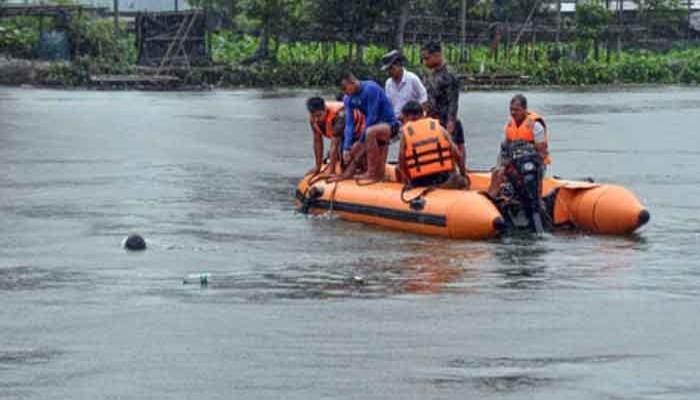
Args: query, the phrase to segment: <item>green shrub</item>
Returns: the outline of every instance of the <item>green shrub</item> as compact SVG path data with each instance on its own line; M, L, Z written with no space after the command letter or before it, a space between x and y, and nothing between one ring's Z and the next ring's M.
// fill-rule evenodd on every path
M19 17L4 20L0 22L0 53L4 52L12 56L19 58L29 58L33 56L34 48L39 44L39 35L38 22L35 18Z
M287 64L269 63L258 63L250 65L229 64L223 74L222 83L229 86L281 86L304 87L332 86L338 75L344 70L349 68L362 79L384 79L378 68L362 64L351 64L308 63L296 62Z

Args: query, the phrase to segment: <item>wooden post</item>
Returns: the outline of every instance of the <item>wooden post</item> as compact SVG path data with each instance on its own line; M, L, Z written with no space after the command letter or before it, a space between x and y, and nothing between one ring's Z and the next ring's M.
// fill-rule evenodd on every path
M506 62L510 62L510 39L511 33L509 21L506 21L506 37L504 43L505 54Z
M467 0L461 0L460 27L460 50L459 61L464 62L466 58L465 50L466 32L466 13L467 8L466 6Z
M401 6L399 16L397 29L394 44L399 51L402 51L404 44L405 28L408 21L410 11L411 7L411 1L404 1Z
M556 39L557 47L559 46L560 42L561 22L561 0L557 0L557 4L556 31Z
M76 29L75 46L75 50L74 59L76 62L79 58L80 54L80 45L81 37L80 24L78 24L78 28ZM82 18L82 8L81 6L78 10L78 20L79 22Z
M688 0L687 17L686 38L686 39L689 43L690 40L691 32L691 12L692 0Z
M617 43L618 53L620 52L622 47L621 36L623 23L624 1L625 0L617 0L618 4L618 28Z
M205 9L204 19L206 25L205 30L206 28L206 40L207 60L213 60L213 53L212 49L213 45L212 40L213 42L213 33L209 23L210 14L208 9Z
M230 27L234 26L233 25L233 20L236 8L236 0L230 0L229 3L229 15L227 23L225 26Z
M417 60L417 53L415 39L415 35L412 43L411 46L411 60L414 65L420 64L419 63Z
M596 62L599 61L599 43L597 38L593 40L594 54L594 58Z
M414 29L414 32L412 40L412 49L414 64L418 65L422 64L422 62L420 54L420 48L417 39L417 33Z
M115 40L118 40L119 36L119 0L113 0L113 8L114 30L114 34Z

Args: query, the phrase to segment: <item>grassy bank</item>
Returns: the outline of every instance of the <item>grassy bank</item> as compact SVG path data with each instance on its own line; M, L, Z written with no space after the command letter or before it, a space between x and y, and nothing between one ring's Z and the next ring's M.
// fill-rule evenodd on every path
M497 60L489 47L483 46L469 47L467 61L458 62L458 48L448 46L444 52L455 56L449 61L454 71L461 74L517 74L529 76L532 85L653 84L700 84L700 47L680 47L663 52L640 49L629 49L618 52L600 48L596 51L591 43L570 43L559 46L548 44L518 46L509 51L507 57L502 48ZM330 49L317 44L291 44L281 43L276 46L277 61L262 65L244 66L239 63L251 56L257 46L257 41L249 36L226 33L214 36L212 45L214 61L230 66L230 71L240 77L228 77L230 83L255 86L268 81L277 84L305 86L319 86L332 85L334 74L348 66L349 45L339 44ZM362 61L352 63L362 76L384 79L384 75L378 68L381 56L387 52L386 48L369 46L364 49ZM407 47L402 50L409 57L410 69L421 71L416 47Z

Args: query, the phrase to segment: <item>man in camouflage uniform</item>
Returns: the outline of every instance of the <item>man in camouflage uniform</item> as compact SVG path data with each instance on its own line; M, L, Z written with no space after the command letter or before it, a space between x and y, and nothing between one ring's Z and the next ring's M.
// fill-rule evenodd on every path
M458 78L450 72L443 58L440 44L436 42L429 42L421 48L421 57L425 66L430 70L425 79L425 84L428 95L428 106L426 112L429 116L438 119L451 136L453 141L457 146L463 156L462 158L466 164L465 144L463 128L461 122L457 117L458 113L459 94L460 86Z

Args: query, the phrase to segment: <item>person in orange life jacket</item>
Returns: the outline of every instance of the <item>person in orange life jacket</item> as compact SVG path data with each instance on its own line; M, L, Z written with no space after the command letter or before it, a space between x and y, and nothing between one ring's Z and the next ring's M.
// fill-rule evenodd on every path
M329 155L330 172L334 174L341 160L342 150L341 145L343 140L345 127L345 116L344 107L342 102L325 102L321 97L312 97L307 100L306 105L309 115L309 119L313 135L313 146L315 158L315 167L309 173L314 174L320 172L323 165L323 155L324 149L323 138L324 136L331 140ZM355 127L356 125L354 140L358 139L364 128L364 117L359 111L354 113Z
M358 110L365 116L366 128L354 147L351 140L355 131L355 121L346 113L345 121L345 131L343 145L343 157L345 162L349 163L351 159L357 158L366 153L367 161L367 172L356 177L360 179L383 180L390 139L398 134L399 124L395 116L390 102L382 88L374 82L368 80L360 81L351 72L345 72L340 77L337 84L346 95L344 102L346 112Z
M462 158L462 154L457 146L452 140L446 129L441 126L439 120L431 118L423 118L422 105L415 101L408 101L401 111L405 121L401 129L401 135L399 153L399 170L401 174L401 180L413 187L423 186L434 186L450 189L468 189L469 183Z
M504 129L505 133L505 143L520 140L524 140L532 143L537 151L542 157L546 168L551 162L549 154L548 143L549 139L547 126L543 118L539 115L528 110L526 97L519 93L510 100L510 118ZM491 182L488 192L490 195L495 197L499 194L501 186L505 180L504 172L505 167L499 157L498 166L492 173Z

